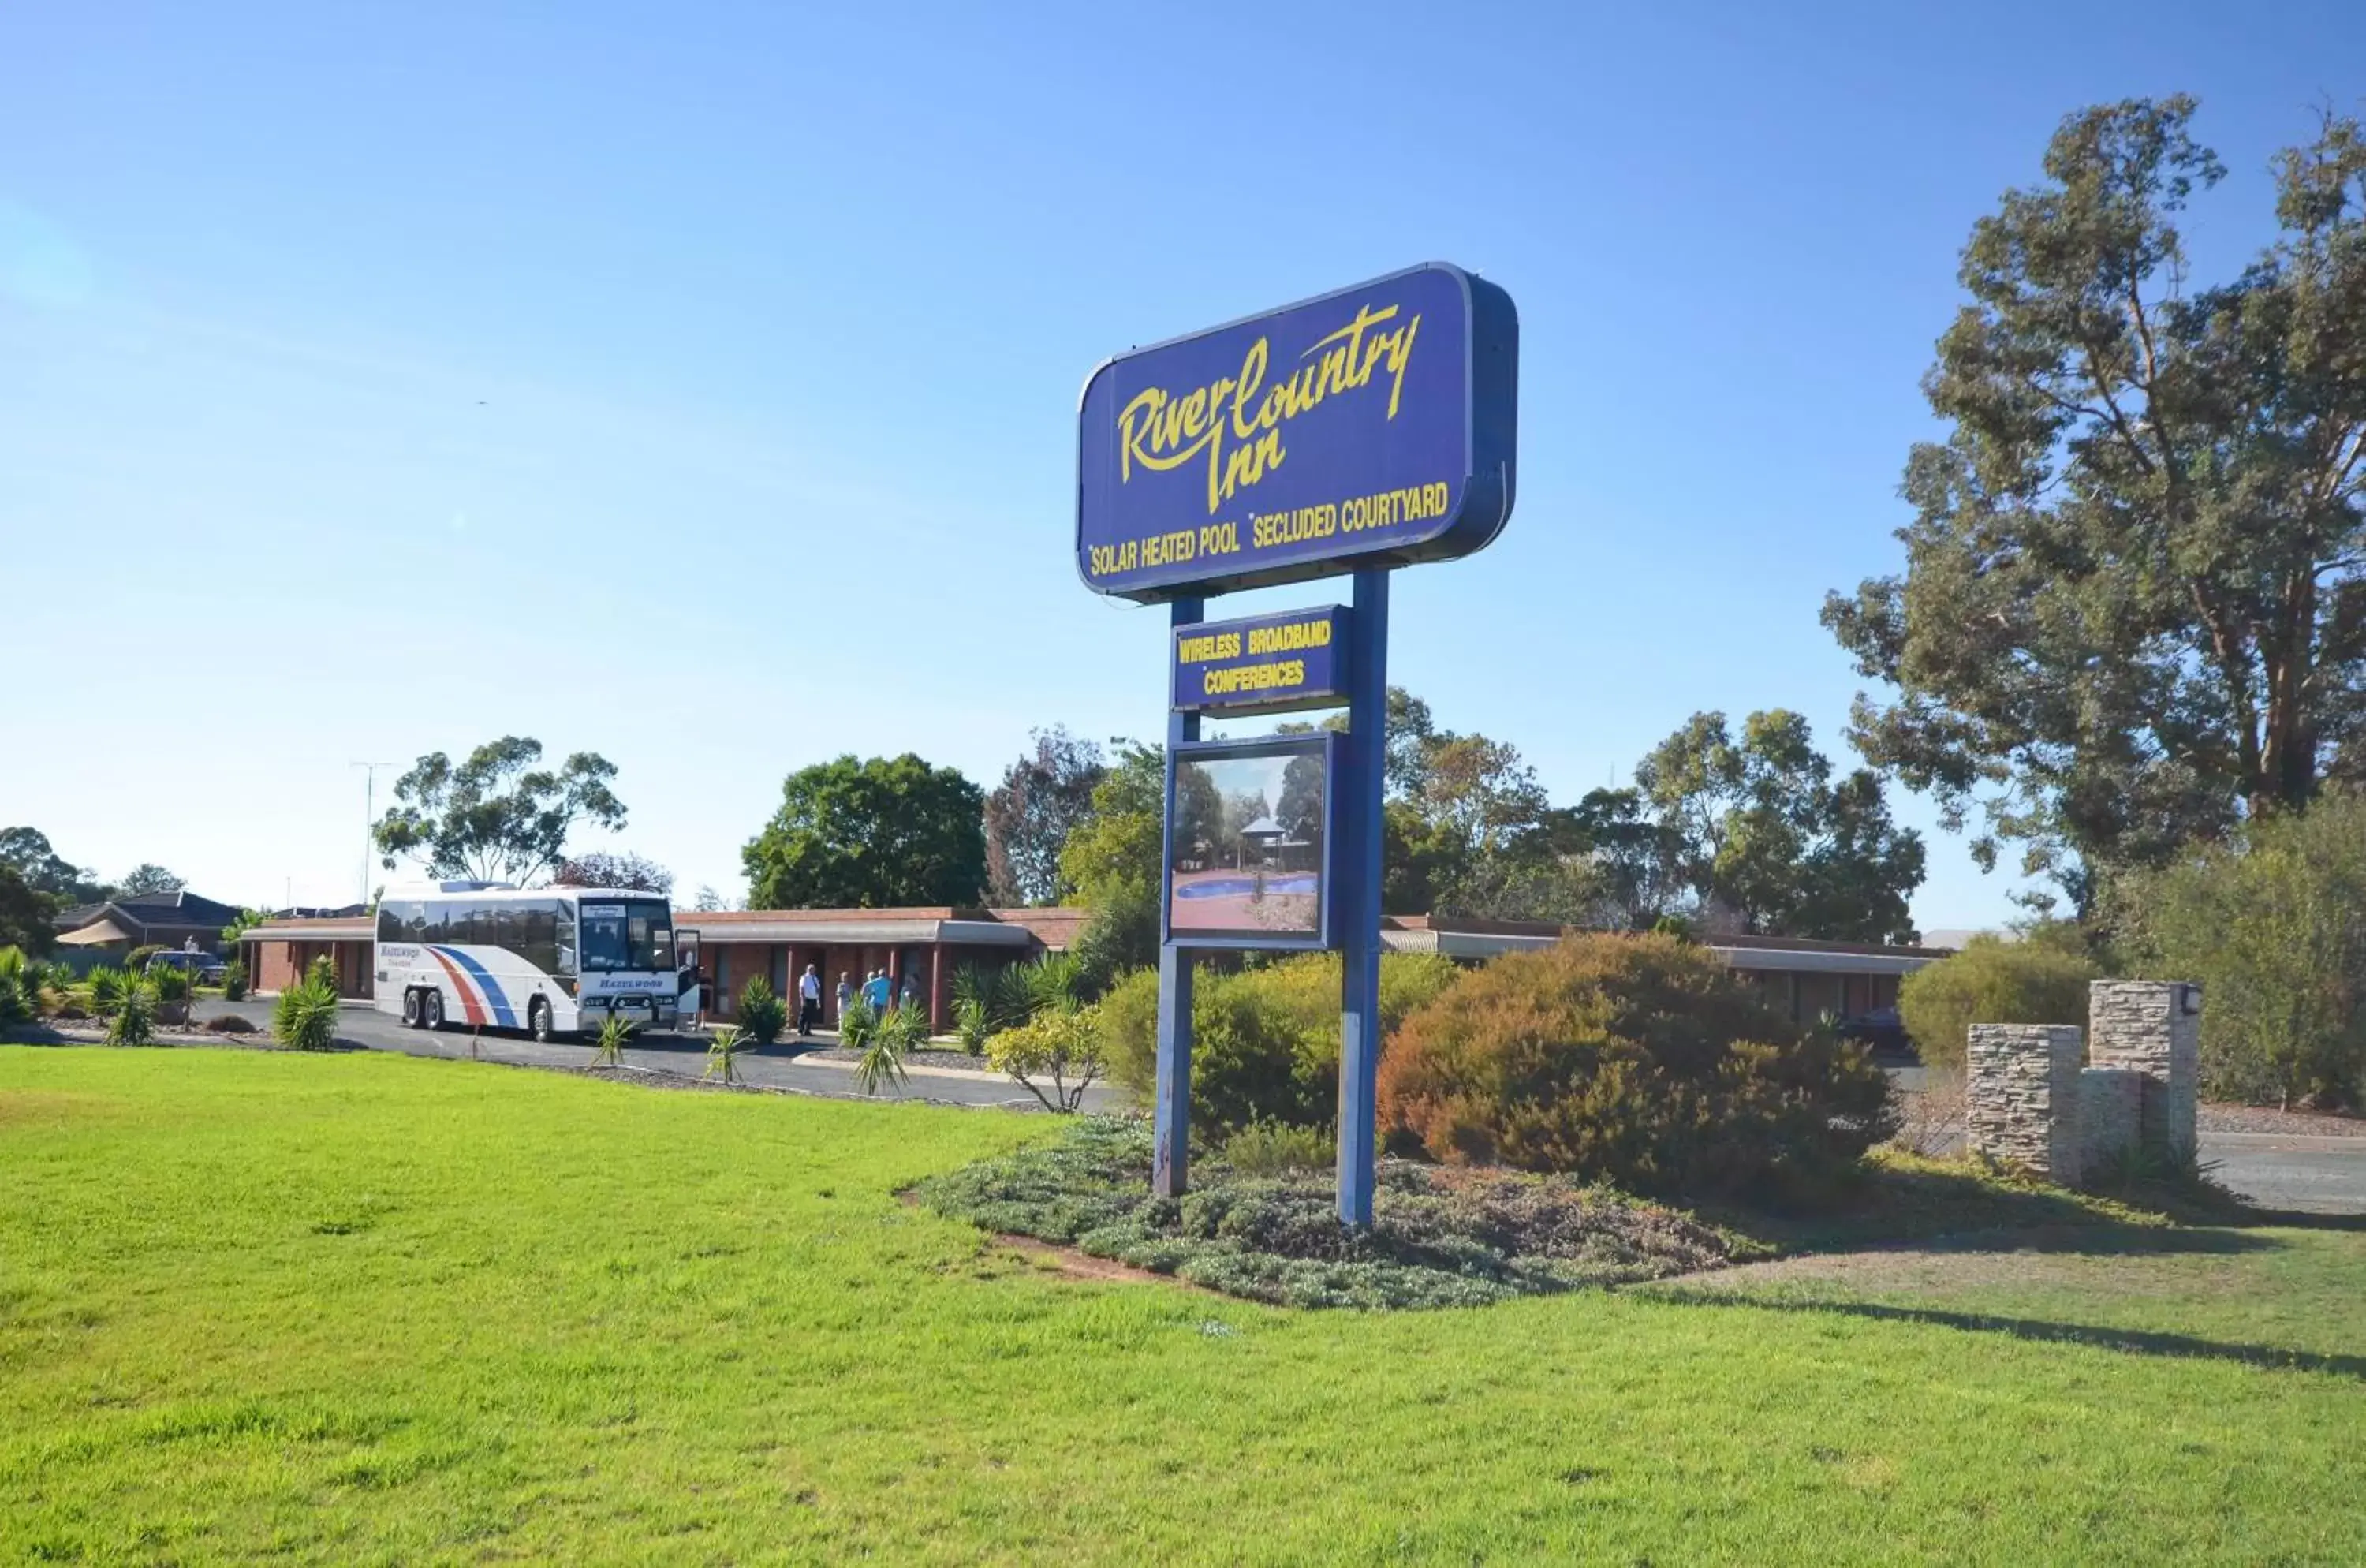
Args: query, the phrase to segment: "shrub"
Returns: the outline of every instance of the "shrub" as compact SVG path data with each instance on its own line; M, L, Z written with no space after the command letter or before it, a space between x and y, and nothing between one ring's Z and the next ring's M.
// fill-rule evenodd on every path
M980 998L956 996L952 1008L954 1032L963 1049L973 1055L982 1055L993 1030L993 1021L987 1002Z
M858 1085L866 1095L876 1095L884 1086L902 1087L907 1080L903 1059L909 1051L920 1048L930 1037L930 1022L925 1009L916 1006L895 1005L866 1025L862 1033L862 1055L856 1065L855 1077Z
M986 1044L988 1062L1025 1088L1047 1109L1061 1114L1076 1113L1089 1085L1101 1076L1104 1067L1099 1033L1099 1009L1090 1006L1049 1008L1024 1024L995 1033Z
M759 975L750 978L738 995L738 1027L752 1046L768 1046L776 1043L784 1032L788 1020L786 1006L775 993L765 976Z
M1837 1177L1891 1130L1887 1079L1859 1046L1782 1019L1708 952L1662 934L1572 937L1550 949L1509 954L1469 975L1408 1018L1383 1058L1379 1084L1382 1127L1445 1161L1570 1173L1640 1191L1711 1196L1765 1183L1796 1190Z
M100 964L92 968L85 978L91 1012L102 1018L110 1016L119 1003L127 979L125 973L109 965Z
M1898 1005L1902 1021L1926 1066L1950 1069L1964 1063L1968 1028L1975 1023L2087 1024L2090 982L2103 976L2091 961L2057 945L2009 942L1984 933L1974 937L1964 950L1907 976L1901 984Z
M594 1066L614 1067L622 1066L622 1054L637 1027L630 1021L613 1013L603 1021L592 1043L592 1062Z
M840 1011L839 1033L841 1045L847 1048L860 1050L864 1048L877 1031L880 1016L859 995Z
M247 971L242 961L233 961L226 966L224 975L223 994L225 1000L234 1002L244 999L248 992L249 984Z
M2330 790L2304 811L2248 821L2230 843L2202 849L2177 865L2114 890L2128 919L2127 942L2139 973L2166 979L2198 981L2203 986L2201 1074L2203 1091L2214 1099L2366 1106L2366 797Z
M1213 1135L1264 1119L1307 1126L1328 1126L1335 1117L1342 968L1336 954L1309 954L1229 974L1200 971L1194 988L1193 1104L1195 1124ZM1155 970L1140 970L1120 981L1100 1003L1102 1044L1111 1077L1145 1102L1155 1089L1158 978ZM1384 1039L1414 1010L1444 991L1459 974L1452 961L1435 954L1387 953L1380 963L1380 1021Z
M189 999L193 987L193 981L189 971L172 965L152 965L144 974L145 983L152 987L158 1001L165 1003L185 1002Z
M107 1043L114 1045L141 1046L152 1043L155 1021L156 992L153 987L138 976L125 976L106 1035Z
M717 1027L710 1039L704 1077L728 1085L737 1084L736 1056L752 1046L739 1029L730 1026Z
M0 947L0 1029L31 1021L39 1013L39 970L38 965L28 961L19 947Z
M231 1034L243 1034L256 1032L256 1026L249 1020L238 1014L221 1014L208 1021L203 1027L209 1032Z
M334 963L327 954L315 956L307 969L305 978L307 983L323 987L334 997L340 990Z
M295 1050L325 1051L334 1046L339 1013L339 996L332 981L324 978L317 966L305 979L283 990L276 1002L271 1028L275 1037L282 1046Z
M122 968L125 973L137 975L145 974L153 956L163 950L162 944L146 944L132 948L127 955Z
M1334 1135L1321 1128L1291 1125L1276 1122L1253 1122L1223 1142L1222 1160L1236 1173L1246 1176L1269 1176L1330 1168L1336 1162Z

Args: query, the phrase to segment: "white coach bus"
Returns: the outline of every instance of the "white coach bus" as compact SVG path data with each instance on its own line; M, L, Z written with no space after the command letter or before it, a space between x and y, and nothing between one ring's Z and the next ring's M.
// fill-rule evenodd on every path
M662 896L639 891L553 887L524 891L502 884L445 882L420 886L388 888L379 902L375 955L375 1006L411 1027L434 1029L449 1022L526 1031L542 1041L596 1026L614 1014L653 1028L674 1025L679 987L670 906Z

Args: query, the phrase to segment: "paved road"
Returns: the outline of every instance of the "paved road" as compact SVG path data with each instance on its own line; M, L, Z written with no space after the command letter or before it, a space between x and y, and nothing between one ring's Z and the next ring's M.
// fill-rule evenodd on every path
M880 1098L1040 1110L1032 1096L1006 1077L980 1068L913 1066L906 1088L884 1091ZM737 1072L749 1084L835 1097L860 1098L850 1065L802 1057L802 1049L787 1042L740 1055ZM469 1056L472 1038L465 1030L405 1030L396 1017L350 1004L341 1010L339 1038L370 1048L445 1059ZM705 1070L706 1041L702 1037L652 1033L637 1036L623 1055L630 1066L696 1078ZM537 1066L583 1066L589 1062L589 1048L581 1043L540 1044L524 1035L487 1030L478 1042L478 1053L488 1060ZM271 1002L250 1000L236 1004L201 1000L196 1010L198 1021L232 1011L267 1028ZM1083 1108L1089 1111L1118 1109L1122 1099L1116 1090L1096 1084L1087 1094Z
M2219 1181L2262 1207L2333 1213L2366 1213L2366 1136L2204 1132L2200 1138L2201 1161Z

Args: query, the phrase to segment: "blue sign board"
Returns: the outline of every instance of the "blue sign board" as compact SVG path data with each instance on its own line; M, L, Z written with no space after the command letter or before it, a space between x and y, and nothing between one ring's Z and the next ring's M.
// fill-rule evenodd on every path
M1345 704L1347 694L1346 680L1346 609L1334 605L1228 622L1192 624L1173 630L1172 708L1180 711L1211 711L1233 714L1276 713Z
M1492 542L1513 509L1515 472L1517 320L1504 290L1446 264L1429 264L1259 316L1113 358L1091 375L1081 398L1076 560L1086 585L1100 592L1149 603L1466 555Z

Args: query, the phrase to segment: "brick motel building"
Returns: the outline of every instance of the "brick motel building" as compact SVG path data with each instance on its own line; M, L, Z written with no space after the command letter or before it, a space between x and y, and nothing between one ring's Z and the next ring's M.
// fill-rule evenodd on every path
M1069 947L1087 917L1085 909L1065 908L1002 909L942 907L926 908L675 912L676 931L696 936L700 967L712 987L707 1017L726 1023L735 1018L738 992L760 974L794 1011L795 981L810 964L822 975L824 1028L837 1024L836 985L841 974L858 987L872 971L884 969L898 998L907 987L927 1004L938 1032L950 1029L953 976L963 964L998 967ZM1901 977L1948 954L1949 949L1874 945L1756 936L1712 936L1703 945L1763 992L1777 1010L1802 1022L1828 1012L1853 1020L1895 1006ZM255 990L282 990L321 955L332 959L344 997L371 997L374 919L362 916L270 921L244 931L241 949ZM1509 952L1551 945L1564 934L1562 927L1535 923L1396 915L1383 918L1383 942L1392 952L1432 952L1471 964Z

